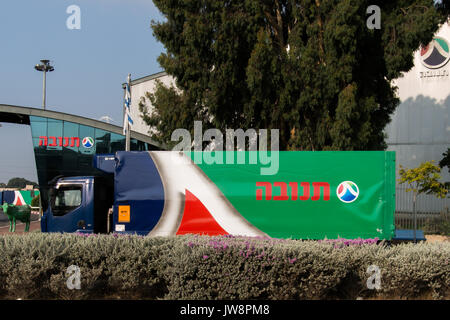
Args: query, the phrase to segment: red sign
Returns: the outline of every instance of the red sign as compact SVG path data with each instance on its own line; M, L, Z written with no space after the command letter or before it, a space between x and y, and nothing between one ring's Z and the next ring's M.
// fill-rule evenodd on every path
M48 137L44 136L40 136L39 139L39 146L47 146L54 147L59 146L68 147L69 145L69 140L70 142L70 147L79 147L80 143L80 139L77 137L58 137L50 136Z

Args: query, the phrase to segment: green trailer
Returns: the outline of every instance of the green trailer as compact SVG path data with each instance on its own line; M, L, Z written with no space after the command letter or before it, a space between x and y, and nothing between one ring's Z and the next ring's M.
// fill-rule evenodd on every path
M395 188L395 152L332 152L279 152L279 161L277 173L270 175L261 175L262 169L270 165L251 165L251 152L246 154L245 164L238 164L237 156L233 165L224 163L211 165L203 162L197 165L219 189L236 210L251 224L271 237L311 239L336 238L369 238L390 239L394 236Z
M97 155L94 160L94 167L110 174L113 187L102 193L95 177L61 177L53 187L51 205L41 221L43 231L71 232L75 231L131 233L153 236L163 236L187 234L265 236L280 238L311 239L356 238L374 238L391 240L394 234L395 188L395 152L361 152L255 152L187 152L151 151L147 152L118 152L114 155ZM101 201L97 200L98 196L107 192L109 196Z

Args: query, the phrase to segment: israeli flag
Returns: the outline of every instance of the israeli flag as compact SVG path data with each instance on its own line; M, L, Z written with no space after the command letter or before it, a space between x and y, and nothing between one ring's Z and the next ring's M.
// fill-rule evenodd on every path
M127 84L126 82L125 92L124 103L125 109L123 127L123 133L125 136L127 129L127 124L132 125L133 125L133 121L131 115L131 96L130 87L131 79L131 75L128 75Z

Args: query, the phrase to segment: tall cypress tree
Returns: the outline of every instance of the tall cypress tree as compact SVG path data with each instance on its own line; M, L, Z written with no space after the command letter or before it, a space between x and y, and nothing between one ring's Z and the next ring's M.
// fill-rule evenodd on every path
M204 128L213 127L223 130L230 128L280 129L280 150L383 150L386 146L383 131L399 102L392 81L413 67L413 54L422 44L427 44L444 21L448 7L436 7L433 0L395 0L389 1L347 0L153 0L166 19L164 22L151 22L155 37L164 44L167 52L160 55L158 61L168 74L176 79L177 88L169 88L159 83L155 92L143 97L141 105L144 120L152 127L153 138L161 142L169 143L172 130L179 128L193 129L194 120L202 120ZM378 5L381 10L381 29L369 29L366 23L372 14L366 12L369 5ZM154 107L153 112L146 112L149 100Z

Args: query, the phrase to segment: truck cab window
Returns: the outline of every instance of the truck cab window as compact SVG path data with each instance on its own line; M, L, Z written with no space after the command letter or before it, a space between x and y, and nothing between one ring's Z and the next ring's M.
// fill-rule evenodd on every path
M58 216L62 216L72 211L81 205L82 197L82 186L62 186L59 188L53 190L51 197L51 206L53 215Z

